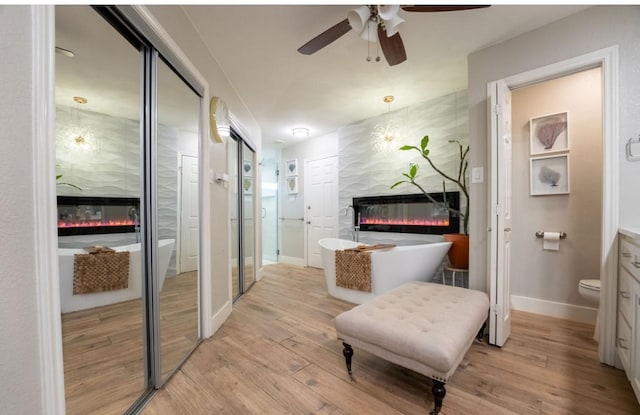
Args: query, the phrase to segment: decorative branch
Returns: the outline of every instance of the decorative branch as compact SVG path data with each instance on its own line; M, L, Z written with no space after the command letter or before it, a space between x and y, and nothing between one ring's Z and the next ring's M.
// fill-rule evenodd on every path
M468 234L468 223L470 206L469 205L469 195L467 187L466 175L468 167L469 146L463 146L459 140L449 140L449 143L457 143L459 147L459 162L457 178L452 177L444 172L435 165L429 156L431 151L428 149L429 139L429 135L423 137L419 147L406 145L399 148L404 151L411 150L417 150L423 158L428 162L432 169L444 178L456 184L465 196L467 202L464 213L451 207L444 203L445 208L456 213L462 218L464 234ZM434 203L442 204L442 202L437 202L414 180L417 176L418 168L416 164L412 164L408 173L402 175L409 179L400 181L391 186L392 189L401 184L406 183L414 185ZM443 182L443 190L444 188L444 180Z

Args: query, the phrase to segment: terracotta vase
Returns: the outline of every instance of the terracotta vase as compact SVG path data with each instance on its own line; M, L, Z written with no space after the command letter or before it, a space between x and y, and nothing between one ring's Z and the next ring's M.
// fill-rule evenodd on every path
M443 237L445 242L452 242L452 246L448 252L448 257L452 267L462 269L468 269L469 263L469 235L461 234L444 234Z

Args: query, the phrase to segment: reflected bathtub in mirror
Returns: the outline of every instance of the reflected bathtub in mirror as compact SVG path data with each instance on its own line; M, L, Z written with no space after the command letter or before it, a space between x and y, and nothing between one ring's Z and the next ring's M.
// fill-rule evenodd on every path
M129 251L129 281L128 288L110 291L73 295L74 265L74 254L87 254L83 249L76 249L58 248L60 283L61 313L64 313L91 308L141 298L141 281L140 242L128 245L112 247L116 252ZM158 263L160 280L160 292L162 289L169 262L175 243L174 239L159 240L159 259Z

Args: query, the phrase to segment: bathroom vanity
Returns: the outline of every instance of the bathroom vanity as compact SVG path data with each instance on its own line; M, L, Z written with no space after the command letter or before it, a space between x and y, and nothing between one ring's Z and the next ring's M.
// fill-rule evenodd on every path
M617 354L639 401L640 399L640 228L621 228L619 235L619 254L617 320L617 329L616 346Z

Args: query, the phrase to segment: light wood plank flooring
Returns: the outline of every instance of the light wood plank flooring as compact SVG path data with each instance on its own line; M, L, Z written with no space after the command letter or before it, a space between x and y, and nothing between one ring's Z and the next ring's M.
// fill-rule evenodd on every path
M232 315L212 338L204 341L163 390L158 393L143 411L143 415L190 414L336 414L425 414L432 405L429 379L355 349L353 379L347 375L341 345L335 338L333 318L354 305L328 297L321 271L279 264L265 267L265 275L235 304ZM549 414L640 414L640 407L623 372L597 363L597 344L592 339L593 326L518 312L513 315L513 334L503 349L475 342L447 386L442 415L508 414L512 415Z
M123 414L145 390L143 366L142 310L141 300L138 299L105 306L62 314L62 327L66 407L68 415L82 415ZM160 297L160 326L163 375L167 375L193 346L197 336L197 272L188 272L175 277L166 279Z

